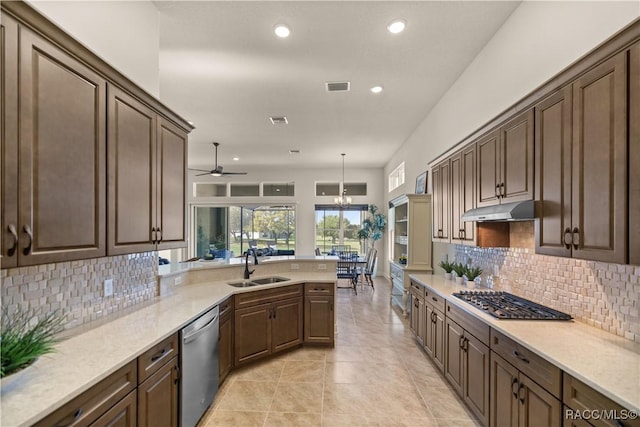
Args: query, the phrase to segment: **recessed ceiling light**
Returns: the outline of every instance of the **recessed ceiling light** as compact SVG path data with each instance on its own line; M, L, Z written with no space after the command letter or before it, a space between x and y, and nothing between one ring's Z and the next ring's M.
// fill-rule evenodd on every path
M375 86L371 88L370 91L375 94L381 93L383 91L383 87L381 86Z
M388 31L394 34L400 33L401 32L405 29L406 25L405 21L401 19L399 19L392 21L387 27Z
M277 24L274 29L274 33L279 37L282 38L286 38L290 35L291 31L289 27L287 25L281 24Z
M233 157L232 160L234 161L238 161L241 159L238 157Z

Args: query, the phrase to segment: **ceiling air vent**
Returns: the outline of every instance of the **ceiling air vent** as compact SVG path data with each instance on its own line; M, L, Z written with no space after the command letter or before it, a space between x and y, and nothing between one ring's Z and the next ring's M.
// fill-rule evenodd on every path
M271 123L275 125L280 124L288 124L288 121L286 117L284 116L271 116L270 119Z
M332 92L349 91L350 89L350 82L326 82L326 89L328 92Z

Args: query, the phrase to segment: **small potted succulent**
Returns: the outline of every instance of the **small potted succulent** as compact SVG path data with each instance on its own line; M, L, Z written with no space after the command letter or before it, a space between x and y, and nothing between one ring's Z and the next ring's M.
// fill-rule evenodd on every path
M445 272L444 276L446 280L451 280L452 273L451 273L453 269L453 263L443 260L439 262L439 267L441 267Z
M456 284L462 285L464 281L465 266L461 263L453 262L452 265L452 269L456 274Z
M467 279L467 287L472 288L474 288L476 284L475 279L481 275L483 270L478 267L475 267L465 266L464 275Z

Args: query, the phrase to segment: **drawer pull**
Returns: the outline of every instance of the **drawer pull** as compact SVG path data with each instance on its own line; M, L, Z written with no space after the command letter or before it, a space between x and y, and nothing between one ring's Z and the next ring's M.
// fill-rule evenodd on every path
M163 357L167 351L167 350L163 348L162 350L151 357L151 362L155 362Z
M525 363L530 363L529 359L528 359L517 351L518 350L514 350L513 352L513 356L514 356Z
M438 302L438 299L434 297L432 297L432 300L436 302Z
M75 412L59 422L56 426L57 427L65 427L70 426L76 422L83 414L83 410L84 409L80 408L75 411Z

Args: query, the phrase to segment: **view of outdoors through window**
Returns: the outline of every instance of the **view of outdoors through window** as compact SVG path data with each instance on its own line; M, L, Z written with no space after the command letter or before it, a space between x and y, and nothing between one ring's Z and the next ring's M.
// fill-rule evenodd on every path
M356 210L316 210L316 246L323 253L330 253L332 246L340 246L349 245L353 250L363 254L364 248L361 248L361 242L358 238L358 232L361 228L362 216L366 215L366 211Z
M218 258L239 256L250 247L256 247L262 255L295 255L295 208L287 206L247 208L239 206L224 207L196 206L194 216L195 255L201 258L210 257Z

